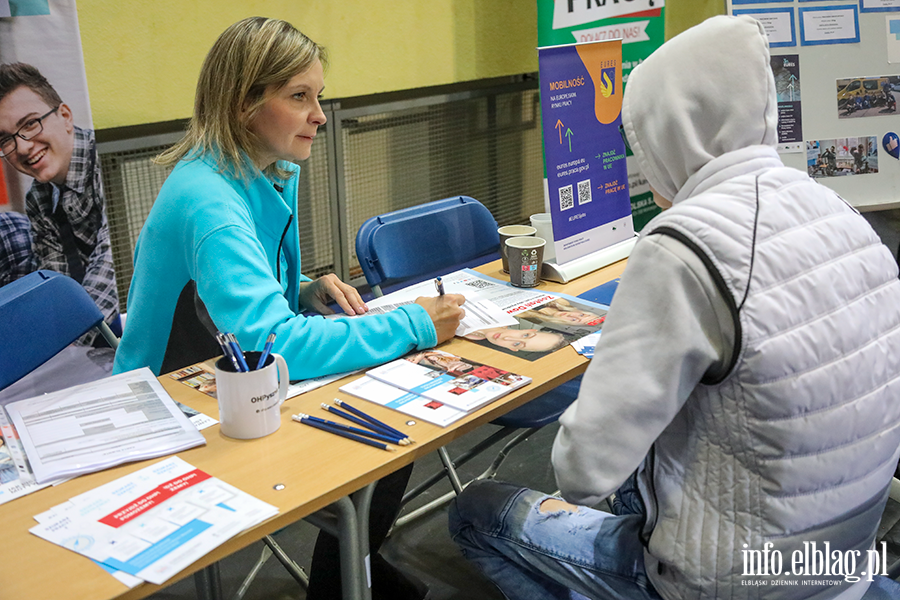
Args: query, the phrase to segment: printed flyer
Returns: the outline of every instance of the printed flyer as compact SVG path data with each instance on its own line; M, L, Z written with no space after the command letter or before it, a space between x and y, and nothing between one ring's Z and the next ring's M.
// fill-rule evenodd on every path
M792 55L770 56L770 62L774 77L776 89L778 106L778 151L783 153L788 152L802 152L803 148L801 109L801 92L799 66L799 55Z
M621 41L608 41L539 48L539 65L541 85L541 104L545 162L557 263L562 264L632 238L634 231L629 194L625 144L620 133L622 97Z

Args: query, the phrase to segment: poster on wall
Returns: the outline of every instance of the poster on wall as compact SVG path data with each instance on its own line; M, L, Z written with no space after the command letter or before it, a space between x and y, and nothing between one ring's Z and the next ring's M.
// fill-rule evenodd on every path
M886 27L886 39L888 63L893 64L900 63L900 15L888 15L885 17Z
M646 58L664 42L665 0L630 0L626 2L574 2L570 0L537 0L538 12L538 46L543 47L615 39L622 39L622 85L626 85L631 70ZM636 162L628 151L627 163L630 182L636 183L631 188L631 197L634 228L638 231L661 210L653 203L645 178L638 171Z
M747 15L756 20L762 25L767 36L770 48L796 46L796 40L793 8L771 8L769 9L732 9L732 15Z
M622 93L621 40L566 45L539 49L539 64L541 88L541 107L545 161L557 263L562 264L632 238L634 234L624 142L620 134Z
M799 9L799 14L801 45L819 45L853 43L860 43L860 37L858 10L857 5L853 5L809 7Z
M837 98L836 105L839 119L893 115L897 113L895 86L900 86L900 75L884 75L873 77L840 78L836 80Z
M807 142L807 156L808 174L812 177L817 178L843 177L874 173L878 173L878 139L874 136L857 137L815 140Z
M75 125L85 129L93 129L85 70L75 0L54 0L51 12L47 0L8 0L10 14L4 19L0 14L0 62L7 63L22 62L35 66L54 88L67 106L71 109ZM33 180L12 168L7 161L3 161L7 192L11 209L24 213L24 197ZM0 0L2 10L4 0Z
M802 122L801 111L801 93L799 63L799 55L792 55L770 56L770 62L774 77L778 104L778 139L777 150L782 153L803 152Z
M900 0L861 0L861 4L860 8L861 12L879 12L900 11Z

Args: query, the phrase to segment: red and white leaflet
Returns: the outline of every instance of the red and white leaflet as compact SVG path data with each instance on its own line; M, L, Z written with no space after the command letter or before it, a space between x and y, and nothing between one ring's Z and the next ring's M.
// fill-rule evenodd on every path
M79 553L111 568L159 585L236 534L276 514L278 509L247 494L175 457L162 461L69 500L69 507L39 516L40 524L30 530L35 535Z

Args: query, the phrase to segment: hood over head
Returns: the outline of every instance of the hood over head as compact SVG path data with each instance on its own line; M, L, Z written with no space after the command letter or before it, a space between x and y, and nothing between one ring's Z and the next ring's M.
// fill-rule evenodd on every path
M668 200L676 201L679 190L708 162L729 152L751 146L765 145L774 147L777 141L777 101L767 39L761 24L746 16L732 17L721 16L711 18L668 41L631 72L624 92L622 117L624 130L642 173L657 192Z

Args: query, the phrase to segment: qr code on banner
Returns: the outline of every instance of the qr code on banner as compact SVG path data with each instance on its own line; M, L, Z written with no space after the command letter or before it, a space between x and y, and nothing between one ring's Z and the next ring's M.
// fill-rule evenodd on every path
M577 183L578 191L578 204L581 205L592 202L592 198L591 181L589 179Z
M559 195L560 210L563 211L574 207L573 186L569 185L558 189Z

